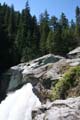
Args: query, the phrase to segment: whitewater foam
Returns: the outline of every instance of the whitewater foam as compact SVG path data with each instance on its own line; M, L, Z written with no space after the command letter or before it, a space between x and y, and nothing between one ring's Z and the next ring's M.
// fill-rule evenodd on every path
M37 97L33 92L32 89L32 85L29 83L25 85L20 89L15 92L8 95L4 101L2 101L2 103L0 105L0 120L32 120L32 110L40 107L41 105L41 103Z

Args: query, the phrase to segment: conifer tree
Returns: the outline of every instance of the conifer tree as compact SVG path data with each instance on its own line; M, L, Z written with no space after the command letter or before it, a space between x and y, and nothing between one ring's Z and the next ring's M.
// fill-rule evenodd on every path
M47 23L45 22L44 22L41 27L42 27L41 33L40 46L41 51L43 55L47 53L46 45L47 39L49 32L49 27Z
M60 17L60 19L59 23L62 29L68 28L69 26L68 20L63 12Z
M80 9L77 5L76 10L76 25L75 29L76 39L78 43L79 46L80 44Z
M58 28L58 19L54 16L52 16L50 20L50 25L53 31L57 30Z
M52 31L50 31L48 35L47 41L46 44L47 49L49 53L53 53L54 51L53 52L54 42L54 32Z
M2 19L0 15L0 71L0 72L4 70L10 66L9 59L9 45L8 36L2 23L2 20L1 19Z

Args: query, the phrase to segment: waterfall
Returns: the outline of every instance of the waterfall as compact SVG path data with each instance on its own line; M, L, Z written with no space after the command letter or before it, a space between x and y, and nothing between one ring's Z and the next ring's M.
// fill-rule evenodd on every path
M20 89L18 90L13 93L11 93L7 96L5 100L1 102L0 107L0 120L32 120L32 116L31 114L33 109L35 109L41 106L41 104L39 100L35 94L33 93L32 89L32 85L29 83L25 85Z

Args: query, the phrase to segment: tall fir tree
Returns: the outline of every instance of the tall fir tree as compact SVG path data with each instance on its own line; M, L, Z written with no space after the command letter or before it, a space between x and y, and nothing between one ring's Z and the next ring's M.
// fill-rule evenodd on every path
M64 29L69 27L69 23L67 18L66 17L64 13L62 13L60 17L60 19L59 23L62 29Z
M79 46L80 44L80 9L77 5L76 10L76 29L75 27L76 40L78 43Z
M52 16L50 20L50 26L53 31L57 30L59 26L58 21L58 19L54 16Z
M47 50L49 53L53 53L54 51L53 52L54 42L54 32L52 31L50 31L48 35L46 44Z
M10 60L9 53L9 43L10 45L8 38L7 31L6 33L5 28L2 23L2 18L0 14L0 72L4 70L10 66L9 60L10 62L9 58Z
M40 50L41 48L42 55L47 54L47 50L46 45L47 39L49 32L49 27L47 23L45 22L41 25L43 26L39 26L42 28L41 33L40 46Z
M47 10L43 11L45 12L40 15L39 25L37 22L36 17L31 15L28 1L27 0L25 7L22 11L21 13L17 11L15 11L13 6L10 7L4 3L2 6L0 3L0 36L1 36L0 40L1 42L0 49L2 52L4 48L4 51L3 56L1 52L0 53L0 54L2 57L1 61L2 65L6 66L5 62L5 58L6 58L7 64L7 66L14 65L20 62L20 61L25 62L23 61L28 61L35 58L48 53L51 53L64 55L69 51L76 47L78 45L80 45L80 8L78 7L76 7L76 22L73 21L72 20L70 24L64 13L61 14L60 19L60 20L54 16L52 16L50 20Z
M42 14L40 16L40 21L39 19L40 23L40 50L42 54L42 55L47 54L47 50L46 45L48 34L50 29L49 26L49 15L47 11L47 10Z

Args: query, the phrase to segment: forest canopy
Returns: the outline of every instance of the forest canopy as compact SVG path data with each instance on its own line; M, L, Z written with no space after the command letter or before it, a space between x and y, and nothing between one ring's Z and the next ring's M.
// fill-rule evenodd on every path
M49 17L49 14L47 10L44 11L44 13L41 13L38 22L36 16L32 16L30 12L30 9L29 4L27 1L25 7L22 11L23 12L15 11L13 4L10 8L5 2L2 6L0 3L0 72L13 65L17 64L21 62L26 62L28 61L36 58L49 53L58 54L64 56L71 50L80 45L80 9L78 6L76 7L74 12L75 12L76 19L75 23L73 19L70 22L64 13L61 13L60 19L53 15L54 16Z

